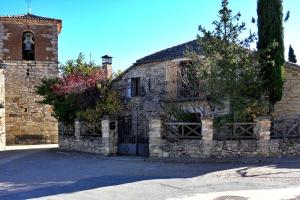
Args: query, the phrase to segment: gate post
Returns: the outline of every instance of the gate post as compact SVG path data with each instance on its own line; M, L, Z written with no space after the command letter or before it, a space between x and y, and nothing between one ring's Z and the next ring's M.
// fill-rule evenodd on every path
M81 124L80 121L77 119L75 119L75 123L74 121L75 125L74 130L75 128L74 132L75 131L74 133L76 140L80 140L80 132L81 126L80 128Z
M0 151L5 149L6 145L5 132L1 131L0 134Z
M299 138L300 136L300 116L298 116L297 121L298 126L297 131Z
M256 123L256 125L254 131L260 141L269 141L270 139L271 120L272 119L268 116L262 116L260 117L259 117L254 120Z
M162 120L158 117L156 118L150 118L149 123L149 156L152 157L162 157L162 151L161 146L162 138L161 134L162 130Z
M4 150L6 146L6 142L5 127L4 112L0 114L0 150ZM2 110L1 108L0 111Z
M202 130L201 130L203 145L203 156L206 157L210 157L211 155L212 146L213 138L213 117L203 117L202 119L201 117Z
M117 130L117 122L116 120L112 120L107 117L106 117L101 120L102 133L102 142L104 149L103 155L113 155L117 154L118 137Z
M6 139L5 122L5 97L4 76L4 71L3 67L0 67L0 87L1 91L0 96L0 150L4 150L6 145Z
M254 129L254 133L257 135L258 139L258 151L261 157L262 156L269 156L269 143L270 139L271 121L271 117L269 116L262 116L255 119L256 125Z

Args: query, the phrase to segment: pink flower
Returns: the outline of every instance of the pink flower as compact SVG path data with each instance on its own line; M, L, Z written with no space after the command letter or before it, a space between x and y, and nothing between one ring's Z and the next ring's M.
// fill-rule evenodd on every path
M58 83L54 85L52 89L55 93L59 95L63 95L73 93L80 93L90 88L95 87L97 83L106 81L106 73L101 69L96 69L89 75L83 75L82 73L76 72L76 73L65 76L59 79Z

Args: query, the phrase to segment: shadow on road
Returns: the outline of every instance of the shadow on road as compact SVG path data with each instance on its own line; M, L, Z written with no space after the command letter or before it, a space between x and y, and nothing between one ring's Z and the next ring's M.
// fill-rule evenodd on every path
M95 155L76 153L61 152L57 150L33 151L4 164L1 164L1 159L3 159L3 154L0 155L0 200L16 200L36 198L60 194L65 194L98 188L148 180L188 178L198 177L213 172L238 168L236 171L238 177L255 177L260 175L253 173L249 173L250 167L263 166L270 166L261 164L254 166L243 164L222 163L216 164L200 164L148 162L138 159L122 159L122 160L107 158ZM277 164L271 164L275 168L300 169L300 162L282 162ZM9 156L13 156L15 154L8 152ZM272 175L272 171L270 174L264 174L264 176Z

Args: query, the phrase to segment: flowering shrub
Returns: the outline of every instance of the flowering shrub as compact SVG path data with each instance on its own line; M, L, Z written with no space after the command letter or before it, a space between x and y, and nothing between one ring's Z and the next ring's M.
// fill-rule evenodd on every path
M79 72L75 72L74 74L70 74L58 79L58 83L57 83L53 85L53 92L59 95L66 95L72 93L81 93L87 90L88 89L95 87L97 84L104 83L108 80L106 80L106 75L103 69L93 69L89 75L85 75Z
M78 118L92 125L98 123L104 115L108 115L112 116L119 112L121 108L121 104L119 94L115 91L112 90L111 81L106 79L106 75L103 69L93 64L88 64L84 61L84 57L81 53L77 59L68 61L64 66L61 66L61 77L58 78L44 79L40 85L36 88L36 93L44 97L40 103L52 105L53 107L53 116L66 124L72 124L76 118Z

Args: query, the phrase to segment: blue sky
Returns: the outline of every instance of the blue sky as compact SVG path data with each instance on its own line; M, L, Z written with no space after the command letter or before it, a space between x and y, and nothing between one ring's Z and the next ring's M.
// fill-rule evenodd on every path
M59 38L59 61L64 62L69 59L76 58L80 52L83 52L88 60L91 52L92 58L96 63L101 63L101 56L108 54L114 56L113 63L114 70L124 70L138 59L155 52L178 44L186 42L195 38L198 32L198 25L203 25L209 29L213 20L217 18L217 11L219 10L221 0L31 0L31 9L33 14L49 17L58 18L63 20L63 28ZM300 5L298 0L283 0L284 4L284 12L290 9L291 13L290 20L284 24L285 28L285 38L286 52L288 49L288 45L292 44L299 61L300 59L300 27L299 23L300 17ZM256 17L256 0L229 0L230 6L234 12L240 11L242 15L242 19L248 24L253 31L256 31L256 26L250 23L252 17ZM26 0L1 0L0 5L1 9L0 14L3 15L22 14L27 12L27 5Z

